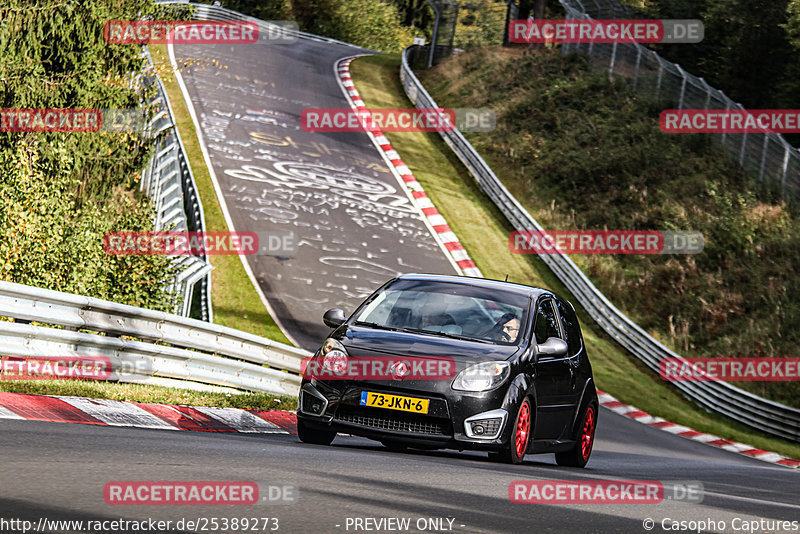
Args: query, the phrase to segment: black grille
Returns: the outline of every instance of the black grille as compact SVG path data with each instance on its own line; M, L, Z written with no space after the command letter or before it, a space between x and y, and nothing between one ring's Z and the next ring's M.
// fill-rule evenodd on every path
M445 436L451 434L449 421L437 420L428 416L399 413L380 413L374 410L359 409L348 406L340 406L335 419L343 422L376 429L410 433L415 434L438 435Z
M494 435L499 431L500 427L501 419L499 418L494 418L490 419L486 419L470 421L471 428L473 432L476 436L490 436ZM482 433L476 432L476 427L480 426L484 428Z

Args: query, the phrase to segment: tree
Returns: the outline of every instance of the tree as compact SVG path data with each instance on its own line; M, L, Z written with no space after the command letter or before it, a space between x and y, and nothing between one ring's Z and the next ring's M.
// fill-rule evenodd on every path
M800 100L800 8L800 0L649 0L646 9L647 17L666 19L701 19L705 26L704 41L695 45L682 44L660 45L653 46L664 58L679 64L687 71L704 78L713 86L724 91L729 97L749 108L795 108ZM787 135L790 142L799 136Z
M139 132L18 133L0 131L0 279L86 295L154 309L172 310L172 296L164 292L164 287L176 273L168 256L112 256L103 251L103 235L113 231L145 231L154 229L151 201L137 190L141 172L155 141ZM0 11L0 108L66 108L111 109L138 108L148 89L130 84L134 75L142 73L144 62L138 45L109 45L103 38L103 25L110 20L129 20L152 14L153 18L175 19L187 13L184 5L179 14L145 0L98 0L91 2L43 0L33 3L22 0L9 0Z
M800 51L800 0L791 0L786 10L787 18L787 22L784 26L788 36L789 41L796 50Z

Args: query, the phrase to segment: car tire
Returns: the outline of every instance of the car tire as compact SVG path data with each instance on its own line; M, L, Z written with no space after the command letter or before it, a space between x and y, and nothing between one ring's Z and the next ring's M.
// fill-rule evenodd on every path
M596 400L591 400L582 411L580 415L575 433L575 444L573 448L567 451L556 453L555 458L558 465L563 466L583 468L587 463L591 454L593 445L596 428L598 407Z
M311 444L322 445L330 445L338 433L331 431L320 430L308 427L303 421L302 419L297 419L297 427L298 437L302 442Z
M534 413L533 406L529 398L525 397L517 410L508 444L502 450L489 453L489 459L505 463L518 464L522 463L527 450L530 444L531 437L533 433Z

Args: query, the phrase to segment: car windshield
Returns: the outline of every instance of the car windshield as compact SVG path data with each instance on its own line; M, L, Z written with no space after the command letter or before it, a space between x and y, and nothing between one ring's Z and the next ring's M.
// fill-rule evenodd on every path
M370 327L419 332L427 334L503 344L518 344L521 332L520 325L525 325L530 299L524 295L455 283L399 280L383 288L366 301L356 313L355 324Z

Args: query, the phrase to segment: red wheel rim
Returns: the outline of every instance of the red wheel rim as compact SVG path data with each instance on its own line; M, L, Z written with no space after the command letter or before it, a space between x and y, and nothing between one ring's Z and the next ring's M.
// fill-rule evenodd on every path
M524 457L528 442L530 426L530 414L529 403L526 399L520 408L519 415L517 421L515 439L515 448L517 456L520 458Z
M595 416L593 407L590 406L587 410L585 419L581 435L581 450L583 461L588 460L592 448L595 426Z

